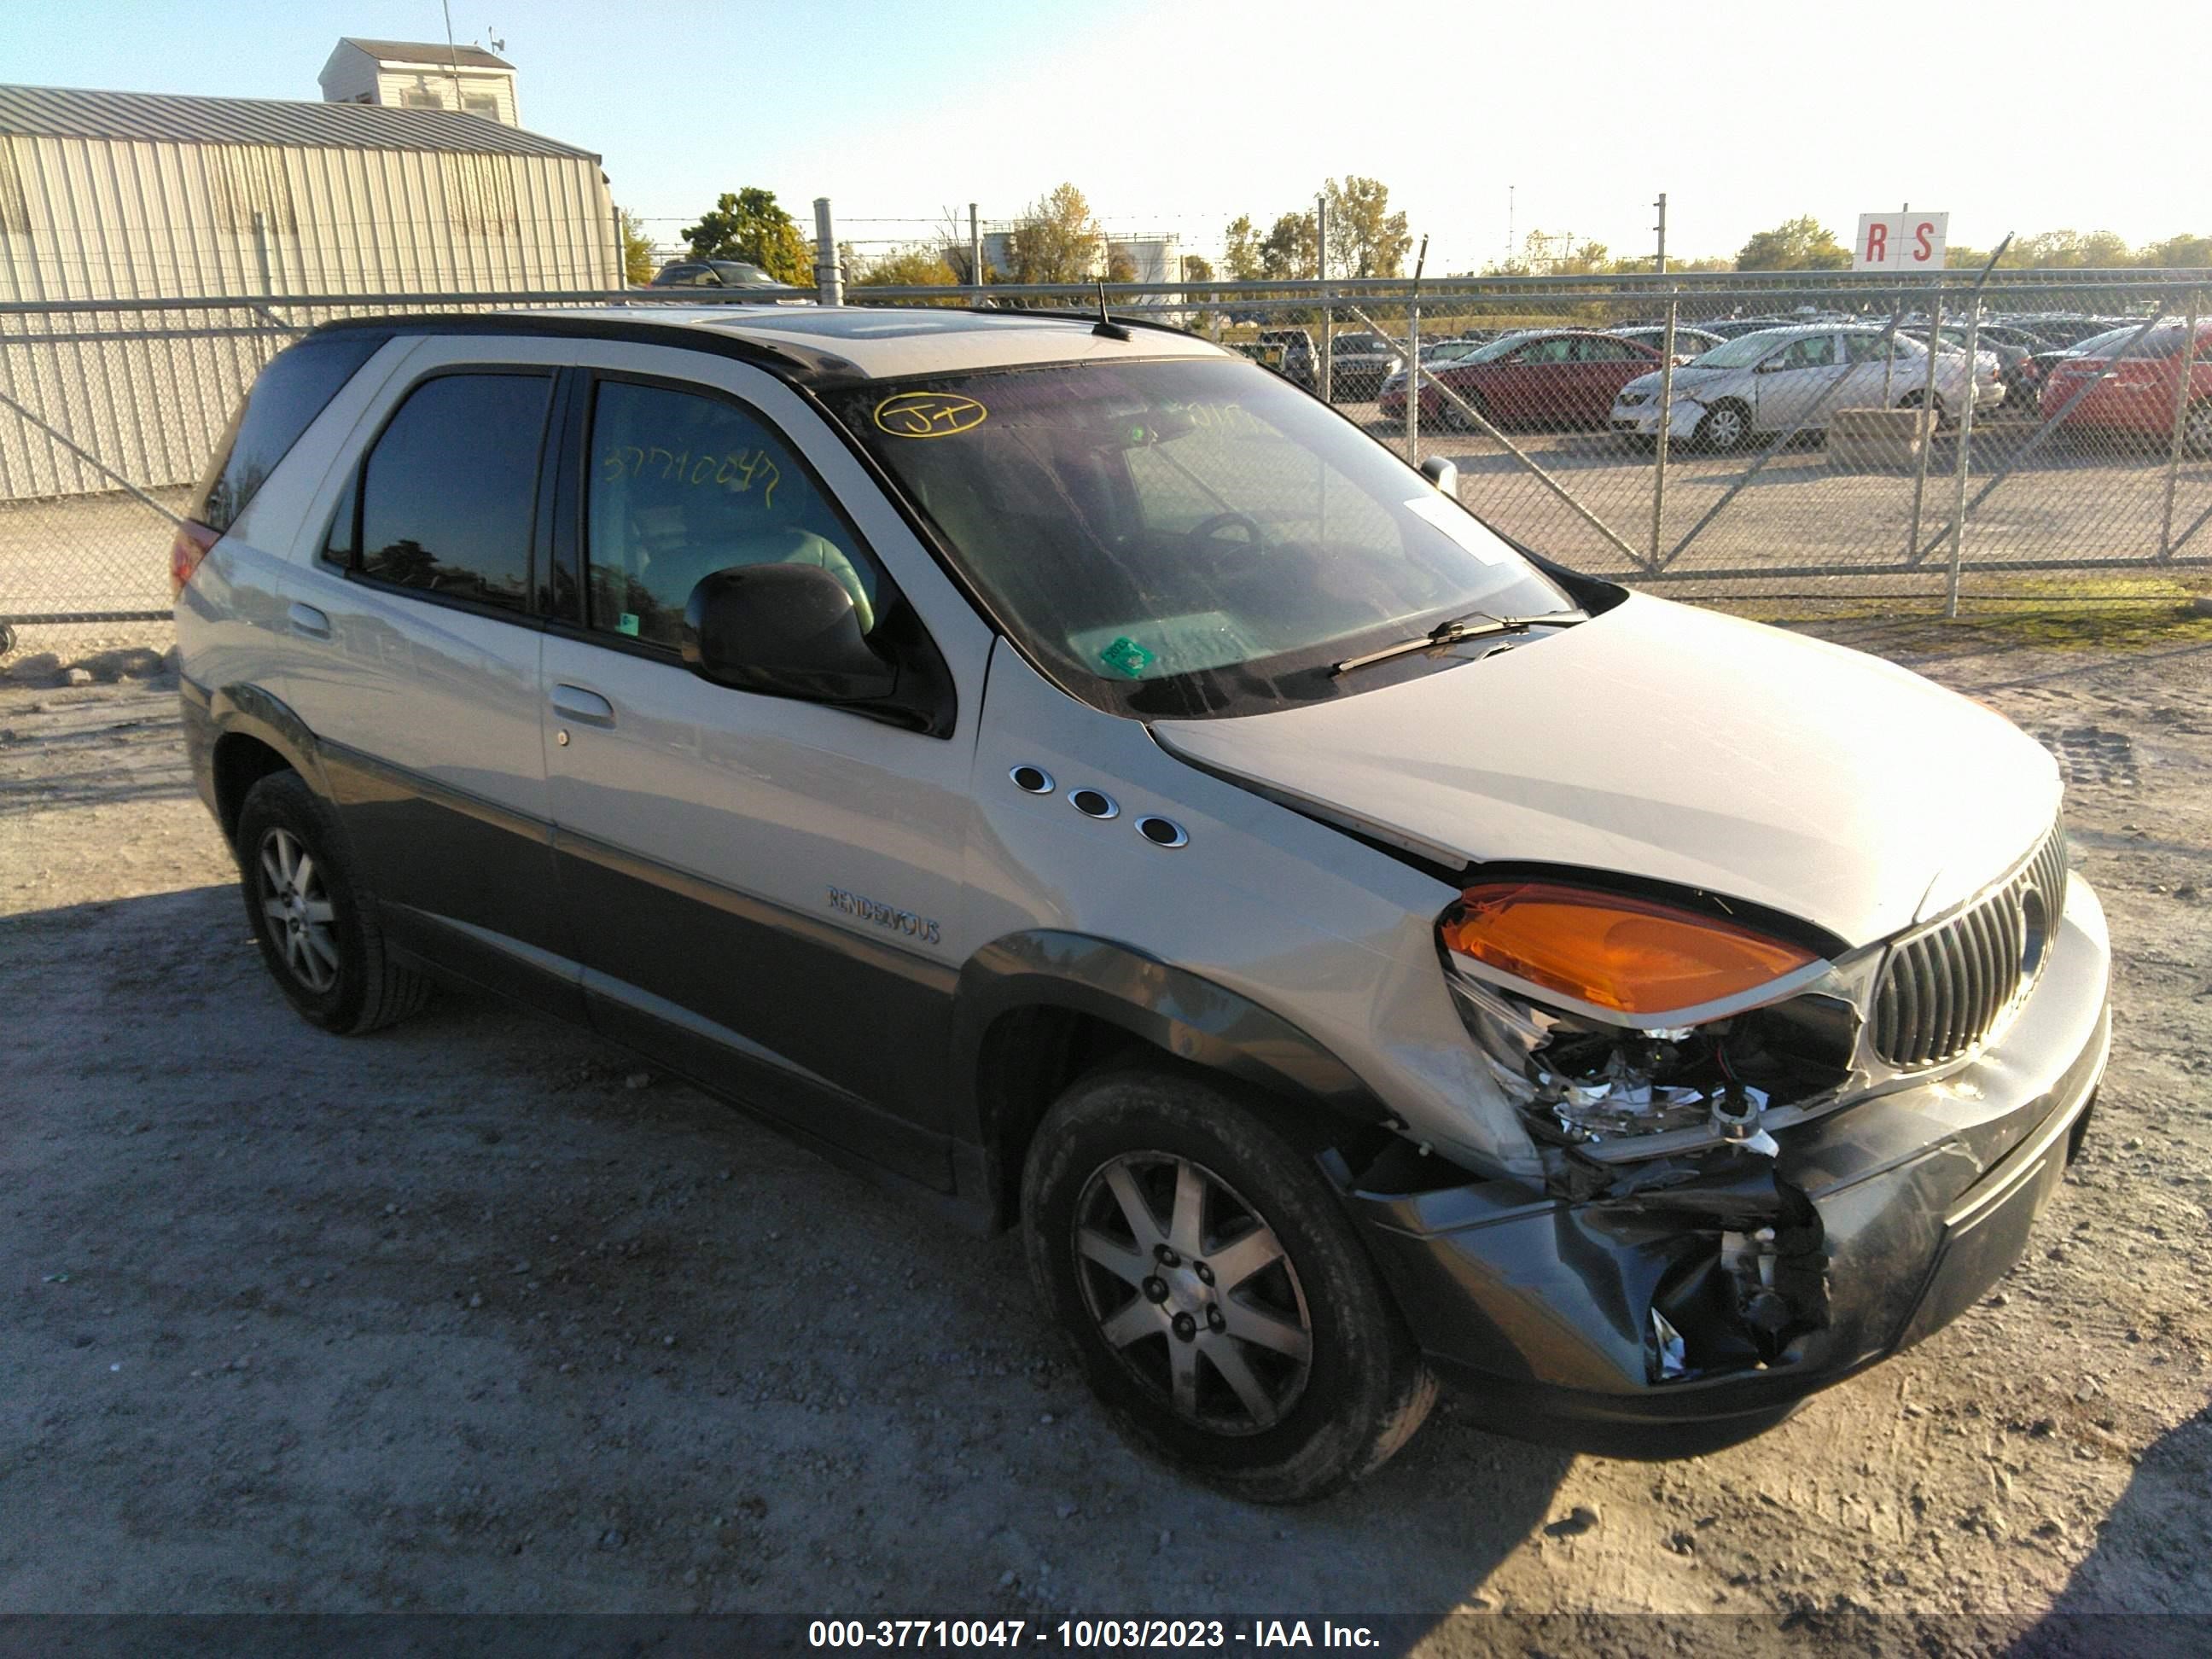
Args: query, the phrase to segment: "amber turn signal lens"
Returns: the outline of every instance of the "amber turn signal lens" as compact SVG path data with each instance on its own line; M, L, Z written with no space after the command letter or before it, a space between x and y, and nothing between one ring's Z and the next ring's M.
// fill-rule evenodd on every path
M170 577L173 596L179 595L219 537L217 532L207 526L188 520L179 521L170 548Z
M1750 991L1819 960L1813 953L1721 920L1639 898L1543 882L1504 882L1469 887L1442 921L1442 937L1449 948L1528 982L1595 1006L1636 1016L1668 1013Z

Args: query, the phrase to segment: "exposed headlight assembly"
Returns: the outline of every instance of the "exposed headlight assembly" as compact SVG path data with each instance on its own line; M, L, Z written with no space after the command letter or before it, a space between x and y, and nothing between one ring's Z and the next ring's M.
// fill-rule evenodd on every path
M1490 1072L1544 1142L1579 1146L1601 1158L1645 1157L1722 1140L1771 1153L1768 1110L1831 1098L1850 1081L1859 1022L1856 1001L1827 961L1808 949L1735 922L1644 897L1538 880L1504 880L1469 886L1439 921L1439 938L1462 1017Z

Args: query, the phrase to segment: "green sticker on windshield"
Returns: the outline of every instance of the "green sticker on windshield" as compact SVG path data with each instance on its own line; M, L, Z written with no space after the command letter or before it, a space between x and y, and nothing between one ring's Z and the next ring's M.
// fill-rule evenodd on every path
M1157 659L1155 654L1127 636L1119 636L1104 650L1099 653L1099 659L1104 665L1126 678L1137 679Z

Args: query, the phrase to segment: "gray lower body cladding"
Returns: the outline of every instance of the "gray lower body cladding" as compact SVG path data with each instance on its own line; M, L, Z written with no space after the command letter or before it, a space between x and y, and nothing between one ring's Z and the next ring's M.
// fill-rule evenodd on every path
M1346 1198L1431 1363L1460 1391L1490 1408L1504 1431L1613 1455L1678 1455L1729 1443L1778 1421L1806 1397L1927 1336L1972 1305L2014 1265L2081 1136L2107 1059L2109 951L2100 936L2069 926L2031 1002L1998 1042L1960 1072L1874 1097L1782 1133L1778 1158L1720 1157L1696 1178L1640 1192L1570 1201L1504 1181L1442 1187L1389 1179L1355 1182Z

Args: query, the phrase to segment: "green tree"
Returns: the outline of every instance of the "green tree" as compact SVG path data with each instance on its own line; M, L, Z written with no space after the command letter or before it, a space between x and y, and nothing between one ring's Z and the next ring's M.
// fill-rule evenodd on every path
M1125 252L1109 250L1105 281L1116 283L1133 283L1138 279L1138 270L1134 261Z
M848 283L856 287L901 286L951 286L956 283L956 275L939 247L916 243L867 261L856 275L848 264Z
M757 264L780 282L803 287L813 285L812 246L788 213L777 204L774 191L746 186L735 193L722 193L714 209L681 233L695 258L738 260Z
M650 238L646 234L641 217L625 209L617 208L624 281L630 285L645 285L650 283L655 271L654 248Z
M1287 213L1279 216L1258 249L1262 277L1281 280L1304 280L1318 276L1317 237L1313 216L1310 214Z
M1739 252L1734 268L1742 271L1839 270L1850 268L1852 255L1826 227L1808 214L1753 234Z
M1399 276L1413 240L1405 212L1389 212L1388 187L1377 179L1349 174L1341 181L1328 179L1322 187L1328 210L1328 260L1342 275L1355 277L1388 277Z
M1104 253L1103 234L1083 193L1071 183L1064 183L1031 204L1009 237L1009 260L1017 283L1073 283L1090 280L1101 266Z
M1230 223L1225 231L1224 262L1231 280L1248 282L1259 278L1264 269L1260 238L1249 216L1241 215Z
M1181 264L1182 281L1193 283L1209 283L1215 280L1214 268L1210 261L1200 255L1187 255L1182 257Z
M2147 246L2138 253L2138 263L2146 267L2162 269L2204 269L2212 266L2212 237L2183 234Z

